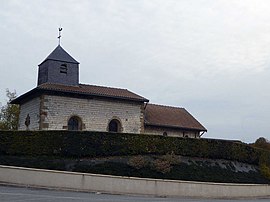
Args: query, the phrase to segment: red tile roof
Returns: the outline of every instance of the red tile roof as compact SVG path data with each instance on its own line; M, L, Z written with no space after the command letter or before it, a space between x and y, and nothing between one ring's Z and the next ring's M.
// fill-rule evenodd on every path
M145 125L153 126L168 127L176 128L189 129L197 130L202 131L207 131L205 127L200 124L188 111L183 108L172 107L168 106L159 105L151 104L147 104L145 111Z
M66 94L76 95L89 96L103 97L117 99L142 102L148 102L149 100L126 89L115 88L99 86L91 85L80 84L77 86L69 86L60 84L44 83L31 90L12 101L12 103L17 104L18 104L26 98L36 93L40 93L46 91L47 93Z

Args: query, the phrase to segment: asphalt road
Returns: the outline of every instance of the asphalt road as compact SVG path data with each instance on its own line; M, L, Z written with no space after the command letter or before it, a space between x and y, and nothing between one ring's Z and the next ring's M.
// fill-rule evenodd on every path
M27 202L31 201L36 202L72 202L76 201L81 202L137 202L162 202L160 201L171 202L181 201L188 202L269 202L269 199L245 200L212 200L192 199L170 198L161 198L142 196L111 195L107 194L89 193L79 192L63 191L40 189L27 188L21 187L3 186L0 186L0 202Z

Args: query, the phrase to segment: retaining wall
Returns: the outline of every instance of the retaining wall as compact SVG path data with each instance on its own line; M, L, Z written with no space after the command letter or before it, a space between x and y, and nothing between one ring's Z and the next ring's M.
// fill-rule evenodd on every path
M2 183L20 185L35 187L53 188L58 189L82 191L99 192L115 194L128 194L151 195L157 196L180 197L209 198L240 198L263 197L270 197L270 185L242 184L214 183L195 182L170 180L153 179L129 177L115 176L70 172L28 168L8 166L0 166L0 182Z

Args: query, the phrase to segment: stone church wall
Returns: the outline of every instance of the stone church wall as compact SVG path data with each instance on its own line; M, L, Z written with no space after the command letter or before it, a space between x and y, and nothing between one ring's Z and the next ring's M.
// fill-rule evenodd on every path
M21 130L28 130L26 129L33 130L39 130L39 119L40 103L40 99L41 98L37 97L25 103L20 106L19 125L18 129ZM27 129L27 126L25 124L26 119L28 114L29 114L29 125Z
M115 119L119 120L122 127L121 132L128 133L140 133L143 129L143 120L142 105L138 103L134 103L114 100L112 101L105 99L87 99L67 97L60 96L44 95L41 106L41 111L44 116L42 119L43 130L66 130L67 128L68 121L70 117L75 116L79 117L82 121L82 130L103 131L108 131L108 125L111 119Z
M144 132L145 134L160 135L164 135L164 133L165 131L167 136L176 137L185 137L194 138L198 138L199 134L199 132L187 131L185 131L178 129L167 128L161 127L145 126Z

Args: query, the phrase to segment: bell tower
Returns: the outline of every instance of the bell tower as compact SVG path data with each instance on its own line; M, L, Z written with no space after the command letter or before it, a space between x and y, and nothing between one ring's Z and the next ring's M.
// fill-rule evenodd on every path
M59 30L59 34L58 37L59 43L58 45L43 62L39 65L38 76L38 84L36 85L40 85L44 83L50 83L59 84L70 85L74 86L79 85L79 63L63 49L60 44L61 34L62 29L60 26Z
M79 83L79 62L78 62L67 53L59 44L43 62L39 65L38 76L38 85L40 85L44 83L51 83L69 85L78 85Z

